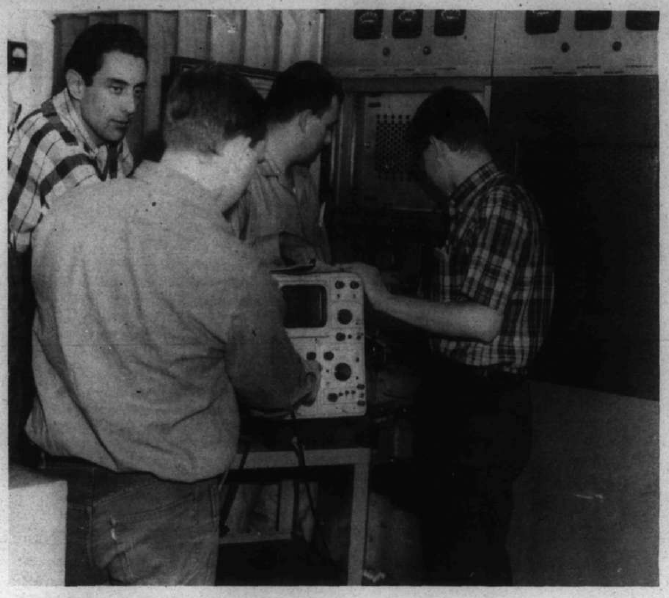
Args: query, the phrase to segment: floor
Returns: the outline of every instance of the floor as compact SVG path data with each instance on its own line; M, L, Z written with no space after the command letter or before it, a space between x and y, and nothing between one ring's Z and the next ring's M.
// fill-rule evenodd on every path
M508 544L517 583L522 586L656 586L659 581L658 559L659 533L659 403L552 385L536 384L533 392L535 436L531 461L516 485L515 511ZM364 585L420 585L421 560L416 521L416 498L412 492L411 469L405 462L373 466L371 473ZM222 585L344 585L345 575L337 529L327 532L336 558L332 563L301 541L225 546L221 552L218 582Z
M324 557L302 540L296 540L249 543L223 546L220 551L217 575L217 585L247 586L334 586L347 584L344 567L338 563L327 563Z
M346 585L346 555L348 532L348 512L335 509L339 499L333 494L336 487L345 487L347 477L343 467L338 479L330 473L327 482L328 494L320 493L318 503L320 527L314 529L312 541L308 543L303 538L299 538L221 545L216 585L305 586L331 586ZM361 584L367 586L402 586L421 585L421 567L415 504L407 490L410 486L410 472L406 463L373 465L370 475L370 483L365 574Z

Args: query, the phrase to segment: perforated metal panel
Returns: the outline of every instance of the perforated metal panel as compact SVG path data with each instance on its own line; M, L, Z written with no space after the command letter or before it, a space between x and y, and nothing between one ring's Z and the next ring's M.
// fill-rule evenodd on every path
M364 98L363 106L362 146L358 154L361 158L356 164L356 173L357 187L363 204L369 207L382 207L406 209L430 209L433 205L410 173L412 156L407 140L407 128L416 108L428 94L385 93Z
M379 179L394 182L411 180L410 171L412 164L412 156L407 141L407 130L412 116L405 114L376 114L375 125L376 131L374 153L374 170Z
M430 94L426 93L383 93L366 96L361 104L362 112L362 133L359 140L360 145L356 154L360 157L355 163L355 188L364 207L412 210L434 210L434 203L419 184L415 172L415 156L408 142L407 135L408 126L418 106ZM482 91L473 94L483 105L488 113L487 101Z

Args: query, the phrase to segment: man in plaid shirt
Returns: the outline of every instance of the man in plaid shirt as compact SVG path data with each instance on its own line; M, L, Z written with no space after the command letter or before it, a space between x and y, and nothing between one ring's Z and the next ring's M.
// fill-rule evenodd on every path
M146 45L136 30L128 25L100 23L88 28L76 39L65 60L66 88L25 118L14 132L9 142L9 194L8 198L10 243L20 254L29 248L31 233L56 197L80 185L129 175L133 167L133 158L124 139L146 84Z
M29 251L32 233L44 214L61 195L76 187L127 176L133 171L133 158L124 138L140 102L146 83L146 44L135 28L122 24L98 23L85 30L77 37L65 60L66 88L24 118L10 136L8 151L9 284L10 328L10 458L17 458L20 425L27 413L22 396L31 394L30 329L34 307L30 284L30 258Z
M448 235L442 247L435 249L431 280L422 299L390 294L376 268L361 263L345 266L361 275L368 298L374 308L429 332L432 356L417 403L414 455L420 475L419 485L426 583L442 585L512 585L512 575L505 544L512 511L512 484L528 461L531 435L530 398L526 381L528 370L544 339L553 306L553 277L543 219L538 207L519 184L495 165L488 150L488 122L483 108L470 93L446 87L424 100L411 121L410 133L421 155L424 174L440 193L449 216Z

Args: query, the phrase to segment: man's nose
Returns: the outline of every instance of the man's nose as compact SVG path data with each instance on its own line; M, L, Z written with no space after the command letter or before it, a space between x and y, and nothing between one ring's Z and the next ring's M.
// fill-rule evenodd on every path
M265 157L266 145L265 140L261 140L256 143L255 152L256 150L257 162L259 163L263 161Z
M137 110L139 100L134 93L128 93L123 95L122 102L122 108L127 115L130 116L134 114Z

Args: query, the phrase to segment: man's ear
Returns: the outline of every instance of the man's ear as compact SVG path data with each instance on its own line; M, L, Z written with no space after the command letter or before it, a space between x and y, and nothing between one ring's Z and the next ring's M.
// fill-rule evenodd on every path
M83 78L80 73L73 69L69 69L65 74L67 88L71 96L76 100L81 101L86 86Z
M297 123L301 131L305 133L309 120L313 115L312 111L308 109L298 112L297 119Z
M439 139L432 135L430 138L430 144L434 145L437 152L437 157L441 158L445 157L447 153L452 151L446 142Z

